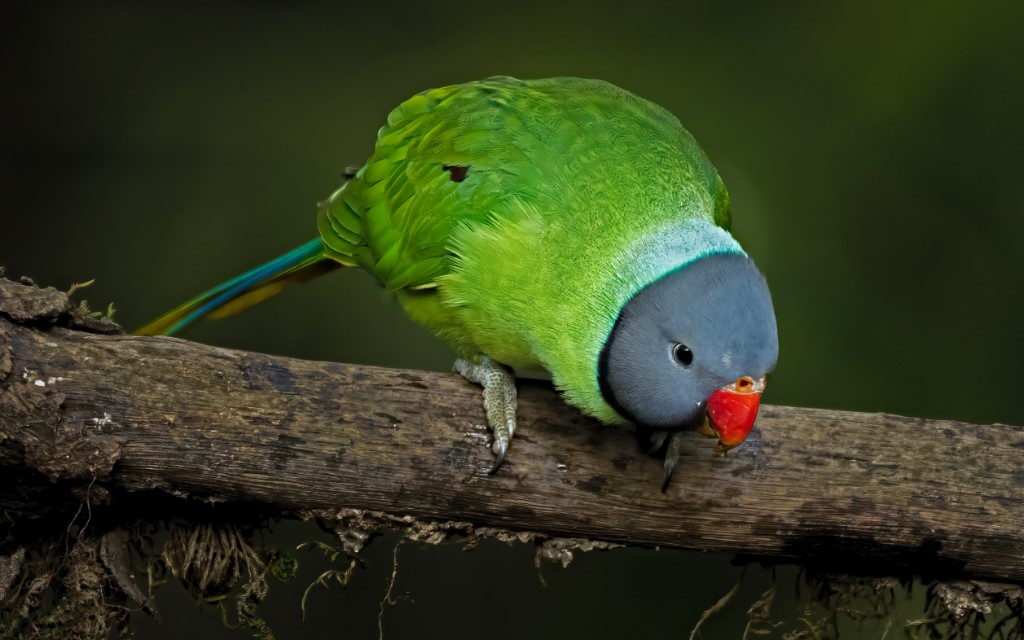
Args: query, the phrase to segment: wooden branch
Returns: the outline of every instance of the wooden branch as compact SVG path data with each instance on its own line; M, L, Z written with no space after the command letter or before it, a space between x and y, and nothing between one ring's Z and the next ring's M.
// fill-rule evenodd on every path
M868 560L929 572L1024 581L1024 428L766 405L748 442L724 456L715 454L713 443L694 433L667 494L660 493L661 462L639 452L630 429L603 426L566 406L547 384L522 382L519 407L520 426L504 466L493 477L479 389L456 375L304 361L212 347L171 338L140 338L120 334L116 325L76 314L62 293L0 280L0 462L57 479L82 479L113 492L152 489L219 500L260 502L288 510L349 507L615 542L728 551L803 559L841 557L855 565Z

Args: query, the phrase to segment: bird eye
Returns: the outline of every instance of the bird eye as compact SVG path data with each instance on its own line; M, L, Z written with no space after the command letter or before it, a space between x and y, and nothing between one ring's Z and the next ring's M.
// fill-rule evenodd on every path
M693 352L686 345L680 344L675 344L672 353L673 357L677 363L685 367L689 367L693 361Z

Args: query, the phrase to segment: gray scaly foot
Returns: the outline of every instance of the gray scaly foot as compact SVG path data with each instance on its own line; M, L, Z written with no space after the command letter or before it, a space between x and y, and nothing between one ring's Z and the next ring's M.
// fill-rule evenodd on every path
M510 370L487 357L483 357L479 363L460 358L455 362L454 369L468 380L482 386L485 411L489 426L494 436L492 448L497 460L489 473L494 473L501 465L516 427L517 396L514 375Z

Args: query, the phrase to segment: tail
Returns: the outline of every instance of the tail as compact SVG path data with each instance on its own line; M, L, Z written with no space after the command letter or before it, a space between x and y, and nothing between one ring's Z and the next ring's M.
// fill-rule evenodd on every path
M343 265L325 256L322 239L316 238L281 256L217 286L186 302L135 331L136 335L173 335L196 320L204 317L221 318L236 314L279 293L289 281L305 281Z

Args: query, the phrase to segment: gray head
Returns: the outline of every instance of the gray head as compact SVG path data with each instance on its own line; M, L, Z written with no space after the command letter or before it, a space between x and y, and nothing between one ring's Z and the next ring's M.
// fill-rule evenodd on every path
M640 425L660 430L673 430L695 426L704 420L708 399L714 391L728 386L759 382L775 367L778 353L777 327L771 298L764 278L750 259L740 254L715 254L699 259L643 288L623 307L600 355L599 378L603 398L626 418Z

